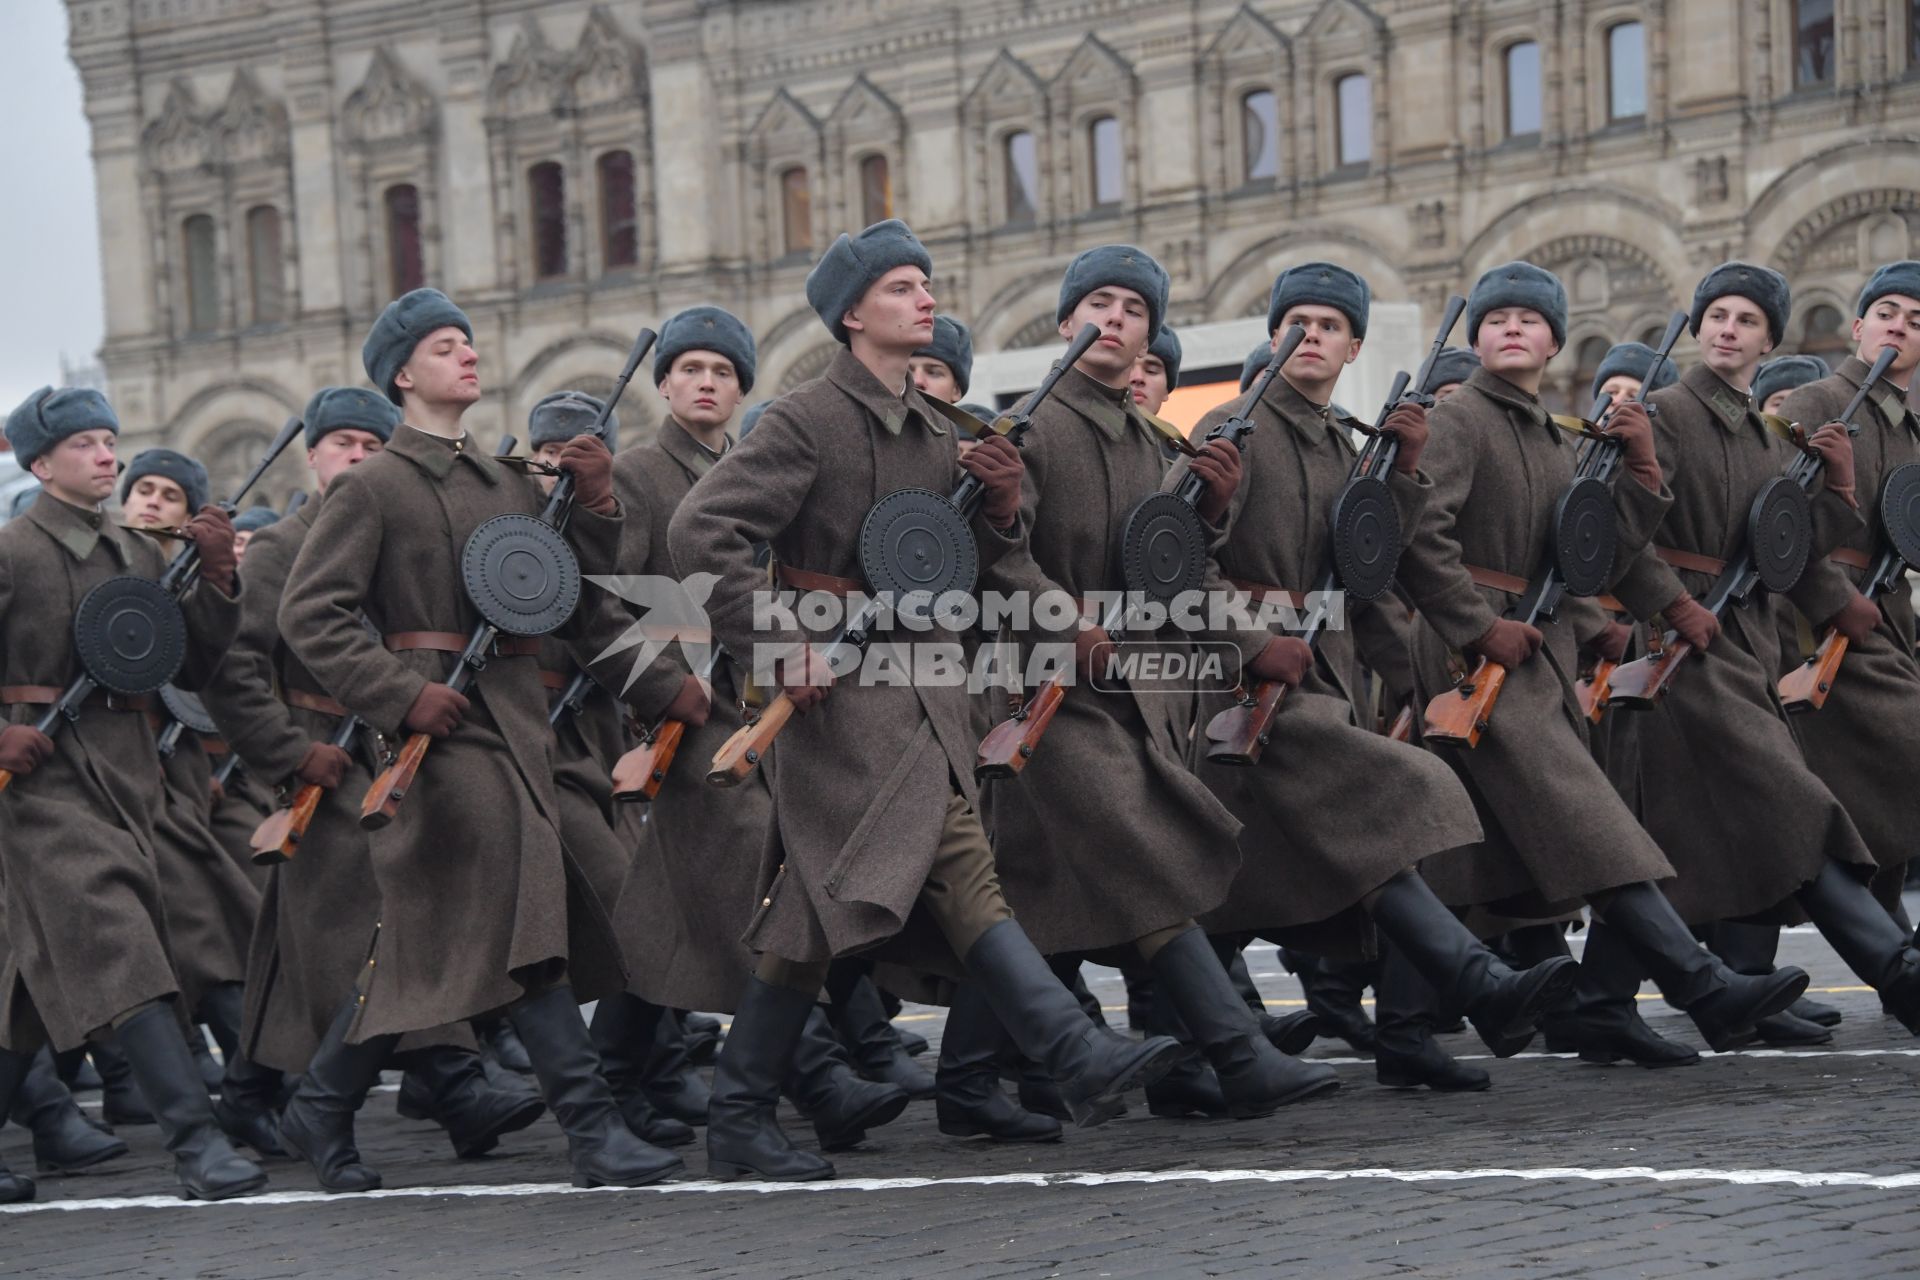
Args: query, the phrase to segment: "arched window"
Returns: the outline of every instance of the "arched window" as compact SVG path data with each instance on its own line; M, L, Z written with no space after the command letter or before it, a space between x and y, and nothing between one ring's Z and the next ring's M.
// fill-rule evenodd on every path
M185 219L183 226L183 244L186 267L187 318L189 333L209 333L218 329L220 317L215 225L210 215L196 214Z
M549 161L532 165L528 174L534 272L536 279L549 279L564 276L568 269L568 256L564 174L560 163Z
M424 261L422 252L420 199L417 188L411 184L397 184L386 189L383 195L385 218L390 292L396 297L422 286L425 280Z
M250 295L250 320L253 325L275 324L284 320L284 279L280 214L273 206L261 205L248 210L246 217Z
M1336 111L1336 154L1341 167L1365 165L1371 160L1372 105L1370 84L1367 75L1355 73L1342 76L1334 84Z
M1831 82L1834 74L1835 46L1835 0L1794 0L1792 6L1793 28L1794 87L1799 88L1815 87Z
M1540 46L1531 40L1509 45L1504 54L1504 80L1506 115L1506 137L1521 138L1538 135L1542 128L1542 103Z
M1823 304L1815 307L1809 312L1800 353L1821 356L1835 367L1852 353L1851 328L1842 312L1833 306Z
M809 253L812 247L811 212L811 196L807 170L802 166L793 166L781 172L779 180L781 203L784 253Z
M1030 131L1020 130L1005 136L1003 147L1006 221L1010 224L1029 224L1037 220L1039 199L1039 178L1036 140Z
M1243 168L1244 180L1250 182L1277 180L1279 167L1279 113L1277 95L1269 90L1257 90L1245 94L1241 100L1241 115Z
M633 267L638 263L638 235L633 158L628 150L616 150L601 155L596 162L596 172L601 229L602 269L610 271Z
M1124 189L1122 144L1119 122L1113 116L1101 116L1092 121L1088 128L1092 202L1095 207L1116 207L1121 203Z
M860 163L861 205L865 223L869 225L893 217L893 195L891 185L889 163L885 155L875 154L863 158Z
M1606 34L1607 56L1608 117L1610 121L1632 120L1646 114L1646 89L1644 27L1640 22L1623 22L1609 28Z

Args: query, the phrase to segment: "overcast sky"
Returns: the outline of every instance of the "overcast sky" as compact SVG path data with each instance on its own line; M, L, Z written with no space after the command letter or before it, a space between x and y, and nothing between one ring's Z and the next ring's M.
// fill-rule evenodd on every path
M6 15L0 27L0 207L0 416L42 385L59 382L61 355L76 366L92 363L103 332L99 255L89 129L82 109L79 77L66 52L67 15L61 0L0 0Z

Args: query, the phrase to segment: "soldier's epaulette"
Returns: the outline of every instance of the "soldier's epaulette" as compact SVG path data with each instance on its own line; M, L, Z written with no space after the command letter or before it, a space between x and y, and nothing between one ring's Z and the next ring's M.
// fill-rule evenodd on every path
M1762 424L1769 432L1790 443L1800 444L1802 433L1798 426L1782 416L1765 413L1756 413Z
M1005 419L1000 419L993 423L984 422L953 404L928 396L922 396L927 404L938 414L956 427L960 431L977 440L986 438L989 434L1005 434L1006 428L1000 425Z
M1177 452L1190 456L1198 455L1199 450L1189 439L1186 433L1174 424L1155 415L1141 408L1137 405L1132 405L1131 410L1172 448Z
M1553 414L1548 416L1553 425L1573 436L1586 437L1604 434L1598 431L1594 425L1575 415L1563 414Z

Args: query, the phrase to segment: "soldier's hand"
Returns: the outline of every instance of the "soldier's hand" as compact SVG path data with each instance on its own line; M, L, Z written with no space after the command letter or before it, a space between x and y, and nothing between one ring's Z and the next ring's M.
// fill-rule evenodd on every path
M1218 524L1227 512L1241 478L1242 469L1239 449L1224 437L1206 441L1198 455L1191 460L1190 469L1206 483L1197 505L1198 512L1209 524Z
M618 509L613 490L612 471L612 457L605 445L596 435L577 435L567 442L558 456L557 465L574 477L576 502L599 515L613 515Z
M678 721L697 728L707 723L711 709L711 690L705 681L690 673L683 677L682 686L663 713L665 719Z
M18 778L30 774L50 757L54 749L53 741L33 725L10 725L0 732L0 767Z
M1823 425L1812 434L1807 443L1808 448L1819 456L1823 464L1825 485L1854 507L1858 506L1855 494L1855 473L1852 440L1844 423L1833 421Z
M302 782L329 790L338 789L351 765L351 757L345 750L327 743L315 742L310 744L295 772L295 776Z
M1879 627L1882 619L1881 611L1878 605L1856 590L1848 602L1833 618L1829 619L1825 625L1837 629L1852 644L1860 644Z
M1426 410L1418 404L1402 404L1389 413L1383 425L1384 431L1398 438L1399 446L1394 465L1395 469L1407 475L1415 474L1422 454L1430 436L1430 432Z
M448 685L429 682L422 690L405 715L404 726L410 733L424 733L437 738L450 737L460 724L470 706L470 700Z
M834 680L831 669L824 658L809 646L802 649L797 656L780 660L778 667L778 675L782 690L789 698L797 713L804 714L825 700Z
M1651 490L1658 490L1662 481L1662 470L1658 461L1650 418L1644 405L1636 400L1624 400L1616 405L1608 418L1606 433L1622 441L1624 461L1629 472L1645 487Z
M1676 600L1663 608L1661 613L1668 625L1682 637L1695 651L1704 653L1721 632L1721 624L1717 617L1684 591Z
M1499 619L1470 647L1489 660L1509 669L1515 668L1534 656L1543 643L1543 634L1533 626L1509 619Z
M1624 656L1632 636L1632 628L1625 623L1609 620L1604 625L1601 631L1587 642L1587 648L1599 657L1610 662L1619 662Z
M1248 670L1258 679L1265 681L1276 681L1290 687L1301 685L1314 664L1313 648L1296 636L1275 636L1270 639L1262 650L1248 664Z
M223 804L226 797L225 788L217 777L210 777L209 782L211 805L216 808Z
M232 595L239 559L231 517L220 507L210 504L202 507L186 525L184 531L198 549L202 576L224 594Z
M1096 662L1104 665L1105 658L1112 654L1112 643L1110 635L1099 626L1090 625L1077 632L1074 641L1074 656L1076 672L1083 679L1093 679L1097 674Z
M990 435L960 456L959 466L981 482L985 488L983 511L993 529L1007 529L1017 521L1025 463L1018 448L1004 436Z

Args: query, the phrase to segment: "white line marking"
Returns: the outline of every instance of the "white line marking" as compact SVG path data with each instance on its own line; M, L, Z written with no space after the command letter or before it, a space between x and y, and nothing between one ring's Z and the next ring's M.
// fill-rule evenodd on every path
M1634 1166L1613 1168L1351 1169L1184 1169L1153 1171L1019 1173L951 1177L851 1178L809 1183L687 1181L634 1189L603 1187L585 1191L562 1182L398 1188L341 1196L311 1191L276 1192L215 1203L157 1196L70 1200L0 1206L0 1214L132 1209L192 1209L233 1206L279 1206L321 1203L338 1205L398 1198L510 1198L585 1194L680 1193L881 1192L950 1187L1100 1187L1189 1181L1213 1184L1378 1181L1406 1183L1447 1183L1483 1180L1686 1183L1699 1182L1746 1186L1837 1187L1902 1190L1920 1187L1920 1172L1889 1175L1773 1169L1660 1169Z

